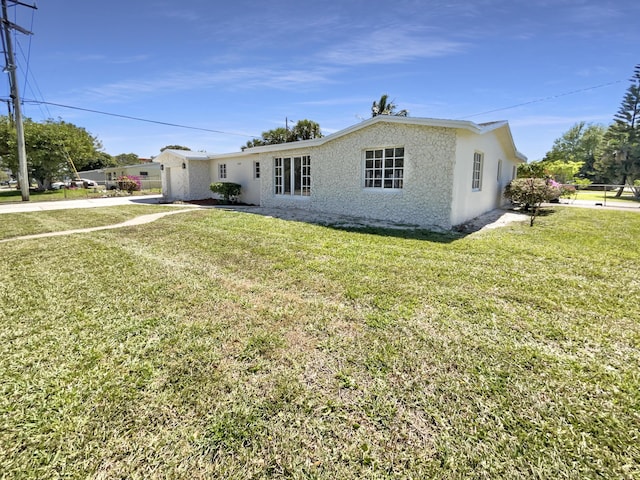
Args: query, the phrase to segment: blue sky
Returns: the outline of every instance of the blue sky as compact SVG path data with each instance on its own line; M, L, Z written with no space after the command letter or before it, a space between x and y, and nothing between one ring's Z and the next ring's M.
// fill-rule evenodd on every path
M266 1L158 0L64 1L40 0L35 11L21 6L9 7L12 20L35 34L30 37L18 34L16 49L22 98L217 131L212 132L161 125L50 105L24 103L24 114L35 120L59 118L85 128L103 143L105 151L113 155L132 152L144 157L156 156L164 145L177 144L214 153L232 152L263 131L307 118L319 123L325 136L370 117L371 102L387 92L400 109L408 109L411 116L478 121L509 120L517 148L531 160L541 159L556 139L578 121L609 124L618 108L636 64L640 62L640 3L636 0L489 0L467 1L393 0ZM2 78L2 98L9 96L6 73Z

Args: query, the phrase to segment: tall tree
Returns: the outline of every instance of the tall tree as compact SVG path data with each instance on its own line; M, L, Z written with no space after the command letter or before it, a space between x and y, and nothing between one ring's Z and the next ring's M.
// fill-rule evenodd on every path
M67 122L50 120L40 123L27 118L24 122L25 143L30 177L36 180L40 189L47 189L53 179L71 175L73 171L72 165L77 169L81 169L87 162L96 157L102 146L99 141L84 129ZM11 123L7 117L1 117L0 122L0 156L5 166L15 172L18 166L15 131Z
M323 136L321 132L320 125L316 122L306 119L297 122L297 124L291 129L289 141L300 141L313 139L317 138L321 138Z
M117 166L121 166L136 165L141 163L138 155L134 153L122 153L115 156L114 159Z
M162 152L168 149L175 150L179 150L190 151L192 150L188 147L180 145L168 145L160 149L160 152Z
M603 182L594 171L594 163L602 154L604 143L605 126L596 124L589 124L582 121L575 124L559 138L555 140L552 149L545 156L542 162L548 166L562 162L569 162L573 164L577 162L582 164L576 176L588 178L595 182ZM562 183L565 181L556 179Z
M94 157L90 159L85 162L81 162L75 167L79 170L93 170L116 166L116 163L113 157L109 154L105 152L97 152Z
M389 97L388 94L383 94L378 102L374 101L371 108L372 113L372 117L381 115L404 116L408 116L408 111L404 109L397 112L396 111L397 106L392 102L394 101L389 101Z
M631 84L628 88L620 107L614 118L614 122L609 128L604 136L605 144L604 154L595 164L595 170L613 181L622 185L631 184L640 177L640 63L634 67L634 74L630 80ZM617 196L621 196L624 186L617 192Z
M282 127L262 132L261 138L255 138L247 142L242 148L243 149L266 145L279 144L307 140L323 137L319 123L306 119L297 122L295 126L290 129Z

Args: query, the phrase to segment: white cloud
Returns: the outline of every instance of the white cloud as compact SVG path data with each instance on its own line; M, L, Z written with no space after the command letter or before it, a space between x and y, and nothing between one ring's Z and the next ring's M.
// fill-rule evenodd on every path
M337 65L354 65L394 63L400 63L419 58L439 57L459 53L467 48L468 44L443 38L427 37L421 37L418 31L410 29L389 27L384 29L374 31L363 37L359 38L352 43L346 43L335 47L319 55L320 59Z
M194 72L172 73L164 75L157 75L149 79L133 79L101 85L74 92L75 97L88 97L105 101L126 101L134 97L159 93L205 89L220 87L228 89L247 88L259 88L286 89L296 87L311 87L333 83L331 76L335 70L323 68L297 70L255 67L249 68L228 69L220 72Z

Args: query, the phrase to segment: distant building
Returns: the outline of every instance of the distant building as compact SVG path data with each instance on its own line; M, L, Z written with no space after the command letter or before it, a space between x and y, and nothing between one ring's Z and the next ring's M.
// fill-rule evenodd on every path
M105 185L106 189L116 187L118 177L129 176L137 177L140 181L144 190L149 189L157 189L161 188L161 167L159 163L155 163L149 159L139 159L146 162L134 165L109 167L105 168L78 172L79 176L83 178L96 181L100 185Z

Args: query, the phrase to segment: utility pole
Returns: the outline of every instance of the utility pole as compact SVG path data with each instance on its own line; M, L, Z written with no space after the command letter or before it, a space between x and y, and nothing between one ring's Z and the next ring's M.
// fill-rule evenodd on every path
M3 38L5 45L5 53L6 65L5 70L9 73L10 95L14 107L14 111L17 139L17 150L19 165L18 180L20 184L22 197L22 201L29 201L29 188L30 184L28 173L23 122L16 70L17 68L13 48L11 34L11 30L15 30L28 35L32 33L13 23L8 20L7 7L7 0L2 0L2 15L1 24L3 32ZM15 0L10 0L13 4L17 4L31 8L37 8Z

